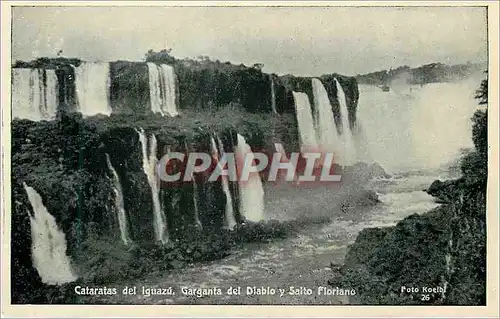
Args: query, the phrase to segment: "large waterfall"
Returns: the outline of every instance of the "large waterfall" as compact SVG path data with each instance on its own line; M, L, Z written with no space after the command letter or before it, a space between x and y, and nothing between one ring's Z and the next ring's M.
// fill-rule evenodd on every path
M131 241L130 236L128 231L127 218L126 212L124 206L124 200L122 188L119 177L116 171L112 165L108 154L106 154L106 158L108 167L112 173L113 177L114 190L115 196L115 208L117 211L117 216L120 232L121 238L125 245L128 245Z
M107 115L111 115L111 109L109 101L110 94L109 91L110 90L109 63L82 63L81 65L75 68L75 79L76 91L78 99L78 111L82 113L85 116L91 116L99 114Z
M360 94L358 120L363 126L363 137L366 141L363 157L375 161L391 172L405 171L415 169L433 169L447 164L460 154L460 149L472 147L470 118L477 107L477 102L474 98L474 93L481 79L472 79L458 83L441 83L429 84L422 86L409 86L404 90L392 90L385 93L375 86L360 85Z
M148 180L152 195L153 209L153 219L155 236L156 240L162 243L167 243L169 240L166 217L160 203L159 192L159 179L156 171L158 159L157 158L157 142L154 133L149 140L149 157L147 148L148 140L145 131L141 127L140 131L137 131L142 148L143 164L143 168Z
M342 87L339 83L337 79L335 79L337 91L337 96L340 107L341 122L342 124L341 136L344 152L343 151L344 156L343 157L344 165L352 165L356 160L356 147L349 121L349 116L346 97L344 91Z
M47 120L51 120L55 118L58 104L57 97L57 78L54 70L48 69L47 70L41 69L15 68L12 71L12 114L13 118L29 119L34 121Z
M257 173L250 173L248 180L243 181L239 178L240 200L240 211L246 220L257 222L264 219L264 191L260 175ZM241 135L237 133L237 144L236 151L237 165L242 165L246 156L253 158L251 147L246 142L245 138ZM238 166L238 170L241 172L242 168ZM254 161L249 161L247 162L251 163Z
M176 103L176 89L175 74L172 66L162 64L159 66L154 63L147 63L148 68L151 110L155 113L160 113L162 116L166 114L173 117L178 115Z
M32 243L32 257L33 265L40 276L42 281L47 284L62 284L73 281L77 279L72 270L70 260L66 253L66 241L64 233L60 230L56 223L55 219L47 210L43 204L41 196L31 187L24 184L23 185L34 212L34 216L30 216L31 233Z
M225 194L226 200L225 217L224 222L225 226L229 229L233 229L236 224L234 216L233 206L233 202L230 190L227 176L223 175L225 176L221 176L222 187ZM217 148L217 144L214 138L211 136L212 155L216 157L217 162L224 153L223 146L219 138L218 139L219 144L219 148ZM219 163L216 165L220 165Z
M335 161L341 164L345 164L346 161L342 152L342 143L337 131L331 104L326 91L321 81L316 78L312 78L312 85L314 98L317 135L321 150L325 152L333 152Z
M308 96L304 93L300 92L293 92L293 96L295 104L298 127L300 135L301 147L302 150L307 149L312 149L317 150L318 144L317 140L317 136L311 112L311 108Z

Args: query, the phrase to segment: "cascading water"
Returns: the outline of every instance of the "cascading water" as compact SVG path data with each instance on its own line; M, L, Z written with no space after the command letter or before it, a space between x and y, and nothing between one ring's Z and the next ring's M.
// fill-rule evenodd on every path
M307 149L317 149L318 144L312 115L311 110L309 99L306 93L299 92L293 92L293 96L295 104L297 121L300 135L301 147L302 150Z
M163 111L170 116L174 117L179 115L177 109L176 104L175 75L173 67L162 63L161 67L162 73L164 79L163 84L164 84L163 107Z
M54 70L15 68L12 71L12 110L13 118L18 118L27 119L35 121L46 120L54 120L57 110L57 78Z
M404 94L399 91L384 92L374 86L360 85L360 94L358 120L363 126L363 136L365 143L364 157L378 163L390 172L439 168L455 158L460 154L460 149L472 147L470 119L477 107L477 102L473 96L481 79L472 79L458 83L443 83L429 84L417 88L409 86L412 90L404 90Z
M176 97L175 74L172 66L162 64L159 66L154 63L147 63L148 69L150 94L151 108L152 112L161 114L163 116L167 114L172 117L179 116L176 105Z
M314 77L312 80L313 95L314 95L315 112L317 136L321 150L327 152L333 152L335 155L334 160L341 164L345 164L346 161L341 151L342 149L340 146L342 145L336 126L332 109L326 90L320 80Z
M160 89L161 88L160 81L160 75L159 70L156 64L150 62L147 63L148 69L149 83L150 97L151 109L153 113L159 113L163 116L164 115L161 108L162 103Z
M112 165L108 154L106 154L106 158L108 167L111 171L113 176L113 180L115 197L115 207L117 211L117 214L121 238L125 245L128 245L131 241L130 236L128 231L127 218L126 212L124 206L124 200L123 193L119 177L116 171Z
M78 111L82 113L85 116L91 116L99 114L110 115L112 111L109 102L109 97L110 81L109 72L110 68L109 63L82 63L81 65L75 68L75 83L78 100Z
M270 73L269 76L271 84L271 104L272 110L274 114L277 114L276 103L275 91L274 82L273 76Z
M31 97L31 90L30 79L31 69L19 68L14 68L12 71L12 118L18 118L34 120L39 120L39 113L34 111L32 108Z
M259 173L250 173L248 180L244 181L239 178L240 200L240 212L249 221L257 222L264 219L264 192L261 179ZM242 168L238 166L243 164L246 156L249 156L249 163L253 163L253 154L250 146L246 142L245 138L241 135L237 134L236 160L238 170L241 172Z
M337 96L340 107L340 111L342 127L341 139L344 147L343 157L344 165L352 165L356 160L356 148L352 132L350 126L349 119L349 115L347 105L347 101L342 87L339 83L337 79L335 79L337 91Z
M57 111L58 99L57 86L58 82L55 70L46 70L45 98L44 100L45 106L44 111L45 109L45 119L54 119L56 115Z
M49 284L58 285L71 282L77 279L71 268L71 263L69 258L66 254L66 241L64 233L60 230L56 223L55 219L47 210L43 203L41 196L32 188L23 183L23 185L34 212L34 216L30 216L32 246L32 255L33 265L44 283Z
M224 222L226 227L232 230L236 224L234 216L233 205L232 197L230 191L227 176L221 176L222 185L225 195L226 199L225 218ZM212 154L217 160L217 162L224 153L222 144L220 144L220 148L218 149L214 138L211 136Z
M158 159L157 158L157 142L154 133L149 140L149 155L148 157L147 146L148 143L145 131L141 127L140 131L137 131L142 148L143 162L143 168L148 180L152 194L153 208L153 219L155 236L156 240L163 244L168 242L169 238L167 226L166 217L161 207L159 195L159 181L156 172Z

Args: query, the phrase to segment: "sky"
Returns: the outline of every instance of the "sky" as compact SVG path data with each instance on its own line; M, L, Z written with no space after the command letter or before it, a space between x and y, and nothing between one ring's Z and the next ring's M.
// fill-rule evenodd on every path
M264 72L312 76L335 72L348 75L359 74L406 65L415 67L428 63L439 62L450 64L487 61L487 44L486 9L478 7L230 7L15 7L12 13L12 60L31 60L38 57L55 57L58 50L63 50L62 56L79 58L89 61L113 61L118 60L143 61L145 53L150 49L158 51L164 48L172 48L171 54L178 58L208 56L213 60L227 61L249 65L264 63Z

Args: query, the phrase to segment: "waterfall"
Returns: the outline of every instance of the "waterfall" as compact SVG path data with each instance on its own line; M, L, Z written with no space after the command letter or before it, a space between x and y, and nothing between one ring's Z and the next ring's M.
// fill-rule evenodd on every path
M72 270L70 260L66 253L66 242L65 235L58 227L55 219L47 210L43 204L41 196L32 188L23 183L23 185L34 212L34 216L30 216L32 246L32 257L33 265L40 276L42 281L47 284L58 285L71 282L77 279Z
M167 65L162 63L161 67L162 73L164 79L163 102L163 111L172 117L179 115L177 111L176 102L175 78L175 74L172 66Z
M45 119L54 119L56 115L57 111L58 101L58 83L57 76L54 70L46 70L45 98Z
M149 83L150 97L151 109L153 113L159 113L163 116L164 115L161 108L162 100L161 102L160 86L161 88L160 81L160 75L159 70L156 64L148 62L150 63L147 63L148 69Z
M264 219L264 192L261 179L259 173L250 173L248 180L244 181L239 178L240 200L240 213L249 221L257 222ZM237 144L236 151L237 165L243 164L244 161L247 154L253 154L250 146L246 142L245 138L241 135L237 133ZM242 168L238 167L239 171L241 172Z
M54 70L19 68L12 69L12 114L13 118L29 119L34 121L47 120L54 120L57 110L57 78Z
M471 124L470 119L477 108L477 102L474 98L474 93L481 80L472 78L468 80L456 83L442 83L428 84L420 88L414 88L411 92L402 94L396 91L384 92L374 86L360 85L360 97L358 110L357 123L362 123L363 137L365 141L365 152L364 156L378 163L391 173L411 170L432 169L447 165L459 156L461 148L468 148L473 146L471 139Z
M350 128L348 108L347 107L347 101L342 87L339 83L337 79L335 79L337 91L337 96L340 107L340 113L341 117L342 129L341 138L344 150L343 157L344 165L352 165L356 160L356 152L354 140L352 132Z
M119 177L116 171L112 165L110 159L109 154L106 154L106 159L108 167L112 173L113 177L114 190L115 196L115 209L116 207L121 238L125 245L128 245L131 241L128 230L127 221L127 217L126 212L124 206L124 200L122 188Z
M269 76L271 83L271 102L272 110L274 114L277 114L276 105L275 89L274 84L274 80L272 74L269 74Z
M158 159L157 158L157 142L154 133L149 140L149 155L148 157L147 145L148 143L145 131L141 127L140 131L137 131L142 148L143 162L143 168L148 180L152 194L153 208L153 219L155 236L156 240L161 242L163 244L168 242L169 238L166 220L166 217L160 203L159 192L159 180L156 171Z
M75 68L75 83L78 100L78 111L82 113L85 116L91 116L99 114L107 115L111 115L111 109L109 103L109 92L110 86L109 67L109 63L82 63L81 65Z
M342 143L337 131L331 104L326 91L321 81L316 78L312 78L312 84L315 108L315 113L317 136L321 150L324 152L334 152L334 160L339 163L344 164L345 160L342 153Z
M232 196L231 195L227 176L221 176L222 187L226 197L225 219L224 220L225 226L229 229L233 229L236 224L234 216ZM213 137L211 137L212 155L216 158L217 162L224 153L223 150L223 145L219 142L220 146L218 150L217 145ZM220 162L216 165L220 166Z
M172 66L162 64L159 66L154 63L147 63L148 68L149 82L151 109L153 113L159 113L163 116L167 114L172 117L179 116L176 105L176 89L175 74Z
M302 150L311 148L316 149L318 145L313 119L312 117L310 103L307 94L300 92L293 92L293 96L295 104L297 121L300 135L301 145Z

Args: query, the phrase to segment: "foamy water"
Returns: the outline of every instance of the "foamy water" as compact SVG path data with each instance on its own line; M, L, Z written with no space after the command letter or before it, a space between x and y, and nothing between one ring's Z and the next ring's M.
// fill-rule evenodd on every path
M164 297L166 296L133 297L110 301L120 303L135 302L147 304L332 304L341 304L347 302L345 297L339 296L295 296L287 295L283 296L255 295L226 296L225 291L230 287L270 287L287 289L291 286L300 286L315 289L319 286L326 285L328 279L334 276L330 264L342 264L348 245L352 244L360 230L369 227L385 227L394 225L400 220L412 214L422 214L437 206L432 197L420 189L425 177L420 175L401 178L392 178L392 185L380 180L373 181L373 186L380 195L381 203L349 216L334 207L336 199L329 195L325 189L308 190L310 196L308 205L311 214L319 214L329 206L332 216L332 222L321 225L314 225L303 228L297 236L272 242L268 244L260 243L248 244L234 252L226 258L209 263L192 265L183 269L175 270L163 278L141 281L140 285L155 287L174 286L177 290L181 287L202 288L220 287L224 292L223 296L207 296L200 298L179 295ZM293 205L297 195L291 192L289 196L269 197L266 206L283 207L292 215L301 213L303 206ZM435 176L429 174L425 184L429 185ZM273 188L267 188L265 192L272 192ZM408 190L408 186L413 184L413 189Z

